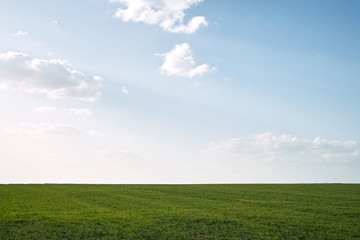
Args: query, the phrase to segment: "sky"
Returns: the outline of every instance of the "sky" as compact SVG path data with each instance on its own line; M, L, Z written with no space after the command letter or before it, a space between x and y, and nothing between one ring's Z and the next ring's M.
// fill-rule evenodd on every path
M115 184L160 183L164 184L215 183L360 183L360 28L359 1L312 0L296 1L276 0L272 1L260 0L79 0L75 1L53 0L2 0L0 6L0 183L106 183Z

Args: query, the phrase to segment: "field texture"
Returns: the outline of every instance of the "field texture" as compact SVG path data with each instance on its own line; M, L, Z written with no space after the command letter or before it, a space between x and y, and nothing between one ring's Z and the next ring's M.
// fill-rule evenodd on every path
M282 185L49 185L0 185L0 239L360 239L360 185L330 184Z

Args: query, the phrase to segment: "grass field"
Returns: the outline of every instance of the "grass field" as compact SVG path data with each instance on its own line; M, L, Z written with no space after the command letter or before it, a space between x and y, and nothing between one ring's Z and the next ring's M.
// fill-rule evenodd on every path
M360 239L360 184L323 184L269 185L265 184L245 185L66 185L46 184L44 185L0 185L0 239Z

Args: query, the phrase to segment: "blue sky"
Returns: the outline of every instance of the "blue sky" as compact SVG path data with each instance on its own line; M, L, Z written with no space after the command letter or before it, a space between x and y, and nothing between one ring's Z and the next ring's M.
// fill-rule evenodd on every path
M0 107L2 114L0 121L0 183L54 182L83 183L238 183L261 182L360 182L360 34L358 9L360 5L359 1L232 1L198 0L181 1L163 0L81 0L73 2L54 0L17 1L2 1L0 9Z

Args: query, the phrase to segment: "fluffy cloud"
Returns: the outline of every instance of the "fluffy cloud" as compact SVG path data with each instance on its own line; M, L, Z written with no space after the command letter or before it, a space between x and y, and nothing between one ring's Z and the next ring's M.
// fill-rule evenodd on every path
M44 94L48 97L54 99L64 98L75 99L85 101L95 101L99 96L101 92L104 80L98 76L89 77L72 67L64 61L55 59L47 60L43 59L33 58L26 54L18 52L7 52L9 53L0 54L0 84L3 87L23 90L29 93L35 93Z
M343 162L360 161L360 143L353 141L331 141L317 137L311 140L309 139L298 138L290 135L276 135L270 132L266 132L261 134L251 136L245 139L235 138L216 143L210 143L206 151L213 152L218 152L238 154L240 159L251 161L275 161L298 162Z
M92 114L91 110L90 110L86 108L67 108L63 110L67 112L68 112L68 113L76 115L91 116Z
M11 135L16 135L29 137L34 138L60 137L69 137L81 134L83 132L77 128L70 125L61 124L53 123L31 123L25 122L27 123L21 123L18 125L14 125L10 126L5 129L5 132Z
M193 58L191 49L188 43L179 44L175 45L173 49L167 53L161 54L155 54L164 58L164 62L160 68L159 68L161 72L167 75L181 76L191 78L197 76L202 76L206 73L216 70L215 68L210 66L207 64L202 64L197 66Z
M170 32L179 33L186 33L190 34L196 32L201 26L205 26L208 24L203 16L197 16L193 18L186 24L184 24L184 18L185 14L184 11L204 0L109 0L113 2L121 3L122 7L118 8L113 17L119 18L126 22L130 21L137 22L142 22L148 24L154 24L158 25L163 29Z

